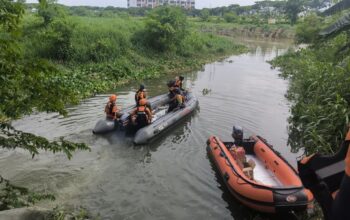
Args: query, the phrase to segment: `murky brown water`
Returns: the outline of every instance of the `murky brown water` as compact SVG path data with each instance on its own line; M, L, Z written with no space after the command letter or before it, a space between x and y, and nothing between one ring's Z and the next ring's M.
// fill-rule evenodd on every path
M287 82L279 78L277 70L272 70L266 61L286 51L290 44L283 42L266 42L244 41L251 51L247 54L231 57L222 61L206 65L201 72L186 74L186 86L198 96L200 108L196 113L151 144L142 146L133 146L132 141L121 134L112 133L104 136L93 136L91 131L96 121L104 115L103 110L108 94L85 100L81 105L69 108L69 115L66 119L56 114L38 114L29 116L14 123L16 128L44 136L51 139L63 136L70 140L86 142L91 148L92 152L77 152L70 161L60 154L43 153L32 160L29 154L23 151L0 151L0 165L3 175L19 184L30 183L30 187L36 189L45 189L58 194L57 201L49 206L62 205L83 206L94 213L99 213L102 219L248 219L255 213L236 202L223 185L207 157L205 140L212 134L218 135L224 140L230 140L230 132L234 124L243 126L246 136L253 133L263 136L271 143L295 166L295 155L291 154L286 146L287 132L288 103L284 97L287 87ZM133 103L134 91L139 83L135 82L118 90L118 106L126 106ZM165 83L171 76L167 76L156 80L146 81L145 84L151 95L161 94L166 91ZM212 91L206 95L201 94L204 88Z

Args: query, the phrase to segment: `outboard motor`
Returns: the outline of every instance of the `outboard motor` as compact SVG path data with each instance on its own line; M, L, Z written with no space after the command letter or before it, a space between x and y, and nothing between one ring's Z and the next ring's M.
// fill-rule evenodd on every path
M234 144L240 146L242 145L243 139L243 128L239 126L233 126L232 135L233 140L234 138Z

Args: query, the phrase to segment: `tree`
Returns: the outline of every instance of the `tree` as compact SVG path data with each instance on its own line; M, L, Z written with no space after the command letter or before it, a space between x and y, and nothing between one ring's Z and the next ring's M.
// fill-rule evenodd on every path
M65 85L65 83L59 80L61 73L52 65L47 61L34 58L24 58L20 45L21 40L20 29L21 31L20 21L24 11L24 6L20 1L4 0L0 0L0 95L1 99L0 106L0 147L10 149L22 148L28 151L33 157L38 154L40 149L54 152L64 152L70 159L73 151L80 149L84 150L89 149L85 144L76 144L62 139L51 142L42 137L16 130L9 124L11 120L16 119L26 114L30 114L34 109L38 111L59 112L66 115L65 105L69 103L77 103L78 99L75 91ZM5 209L15 207L32 203L41 198L53 198L49 196L32 194L24 188L14 186L0 176L0 184L4 184L0 192L0 199L1 209Z
M209 9L203 9L200 13L200 17L202 21L209 21L210 19L210 14Z
M290 20L291 24L292 25L296 24L298 18L298 14L303 11L304 7L304 0L288 0L286 3L285 7L285 11L286 15Z
M233 12L228 12L230 13L225 13L224 16L225 21L231 23L235 22L239 19L238 18L237 14Z
M152 11L148 16L146 23L145 32L146 44L154 49L162 52L169 51L174 51L180 46L186 35L188 31L188 26L186 17L182 10L178 7L174 7L164 6L165 7L160 7Z
M322 26L323 19L315 14L310 14L304 18L304 21L297 25L296 30L296 39L297 43L311 43L316 42L314 41L318 39L318 32L321 30Z
M66 14L66 12L64 8L63 7L56 4L57 0L39 0L39 6L38 15L43 18L44 22L44 25L47 25L53 21L55 17L64 17Z

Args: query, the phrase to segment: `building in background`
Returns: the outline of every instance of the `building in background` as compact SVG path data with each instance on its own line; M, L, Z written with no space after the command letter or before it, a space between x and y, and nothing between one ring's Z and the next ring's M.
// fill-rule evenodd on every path
M128 8L135 7L143 7L154 8L158 6L165 5L179 6L188 9L194 9L195 7L195 0L128 0Z

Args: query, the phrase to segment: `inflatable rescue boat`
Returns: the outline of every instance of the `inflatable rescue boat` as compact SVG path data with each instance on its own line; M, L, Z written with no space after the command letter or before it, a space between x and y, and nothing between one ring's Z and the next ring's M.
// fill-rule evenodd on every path
M185 117L190 114L195 110L198 105L198 100L193 94L189 92L186 96L185 107L179 109L175 111L167 112L167 105L165 109L160 108L161 111L158 113L156 113L153 122L149 125L138 130L135 135L134 140L134 144L145 144L147 143L156 136L165 131L171 127Z
M186 95L185 107L179 109L175 111L167 112L168 106L170 99L167 93L159 96L153 97L148 100L154 113L153 114L153 119L151 124L136 131L133 142L136 144L146 144L152 139L165 131L171 127L185 117L190 114L195 110L198 105L198 99L191 92L187 92ZM135 104L126 108L121 111L122 115L120 119L116 121L105 118L98 121L93 130L93 134L103 134L117 129L126 130L130 129L130 114L135 107Z
M100 119L96 124L93 130L94 135L95 134L104 134L112 131L117 129L118 128L123 128L127 125L129 116L130 116L130 112L135 108L135 104L121 110L120 112L122 115L120 120L118 121L106 118ZM159 106L160 106L164 105L170 101L169 95L165 94L161 94L163 95L156 96L149 99L148 100L148 101L151 106L153 110Z
M258 136L252 136L251 138L243 140L241 146L237 146L232 142L223 142L217 137L213 136L208 139L207 151L209 155L218 169L224 181L232 195L243 204L258 211L269 213L283 212L303 210L313 207L313 196L311 192L303 187L302 183L298 175L292 166L262 138ZM246 161L253 161L254 166L250 168L252 172L250 176L245 172L240 162L233 149L244 148Z

